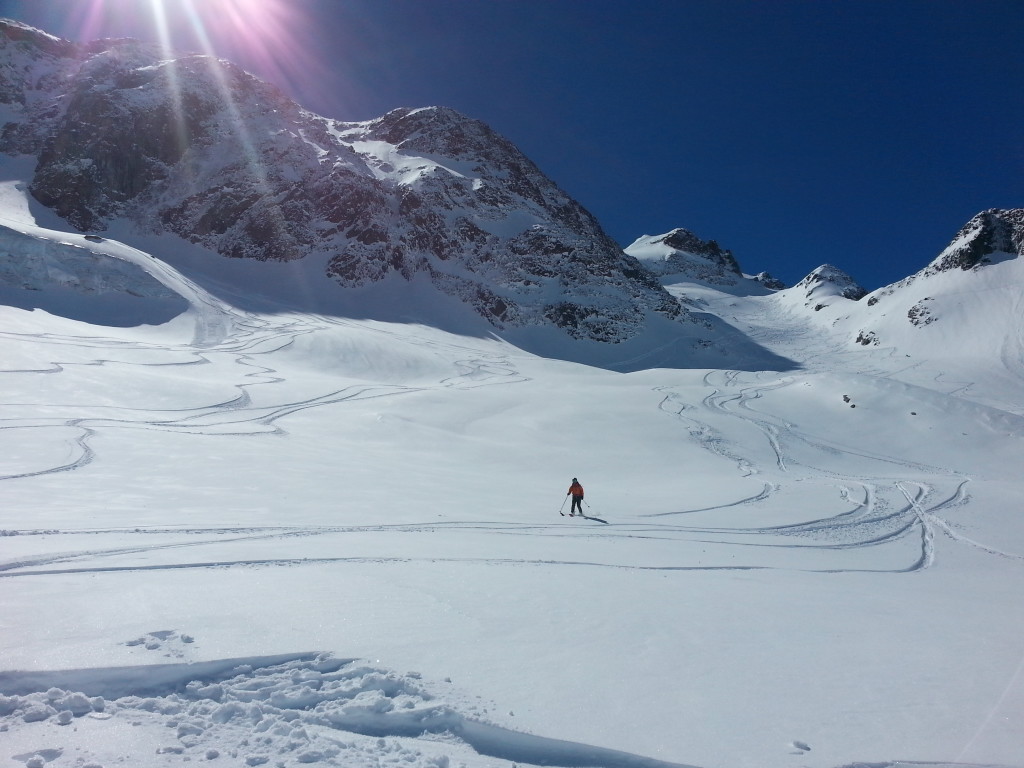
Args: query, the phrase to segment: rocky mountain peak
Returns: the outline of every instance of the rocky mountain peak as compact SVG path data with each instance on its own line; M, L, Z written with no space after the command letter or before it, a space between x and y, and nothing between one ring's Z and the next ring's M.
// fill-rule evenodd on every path
M931 263L911 276L876 290L863 302L865 311L859 318L856 339L860 344L900 347L915 355L921 354L919 345L930 344L929 353L938 357L955 356L960 359L975 357L996 349L1003 364L1016 358L1006 349L1017 349L1021 335L1019 301L1024 251L1024 209L991 209L975 215L959 230L950 243ZM970 299L972 295L983 298L979 301Z
M785 290L787 287L784 282L776 278L767 271L763 271L754 276L754 280L761 284L767 289L775 291Z
M979 213L966 223L956 235L951 244L925 269L929 273L937 273L955 269L968 270L987 263L993 254L1024 255L1024 208L1006 210L992 209Z
M677 251L703 257L712 262L720 265L728 271L738 275L742 274L738 264L731 251L722 249L716 240L703 240L688 230L681 228L677 228L659 238L654 242L661 242Z
M34 49L41 54L61 58L70 58L78 55L79 47L74 43L49 34L43 31L12 19L0 18L0 35L12 44L19 44Z
M482 122L468 117L451 108L434 106L421 108L401 108L393 110L370 123L370 130L381 139L401 149L416 151L433 151L452 159L467 160L482 160L481 154L492 154L492 146L504 143L497 134ZM508 152L513 149L509 144L501 147Z
M956 234L949 245L928 265L916 273L896 283L883 287L872 293L867 302L872 307L903 288L920 283L924 284L939 275L980 269L999 260L999 256L1006 258L1024 256L1024 208L1011 209L991 209L979 213L970 219Z
M868 292L848 274L834 265L824 264L815 269L793 287L805 291L809 298L819 299L829 296L838 296L855 301L865 296Z
M714 240L703 240L687 229L677 228L661 235L640 237L624 250L635 257L648 269L657 276L677 275L687 279L710 284L733 285L744 276L731 251L724 249Z

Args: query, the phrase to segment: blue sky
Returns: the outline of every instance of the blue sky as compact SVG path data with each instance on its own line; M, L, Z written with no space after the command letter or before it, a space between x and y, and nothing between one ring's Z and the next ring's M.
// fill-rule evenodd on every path
M207 17L205 34L217 53L278 84L304 106L326 116L348 120L370 119L398 106L446 105L486 122L518 145L546 173L596 215L610 235L624 245L643 234L656 234L681 226L731 249L747 272L768 270L791 285L821 263L833 263L871 290L907 276L929 262L973 214L990 207L1024 207L1024 2L1017 0L964 1L612 0L190 0L197 7L242 9L232 28ZM68 38L127 35L156 40L151 11L158 6L169 20L176 45L197 50L195 30L183 21L185 0L0 0L0 12ZM276 37L256 46L239 23Z

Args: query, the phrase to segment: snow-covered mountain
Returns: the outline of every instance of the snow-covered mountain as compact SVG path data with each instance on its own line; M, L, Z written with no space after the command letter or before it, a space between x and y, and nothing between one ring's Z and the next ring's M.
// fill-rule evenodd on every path
M82 47L10 21L0 22L0 107L3 111L2 153L39 158L29 183L32 195L81 231L99 232L130 222L136 234L172 233L223 256L274 262L301 262L289 281L266 280L262 290L284 296L326 279L339 286L318 309L338 311L353 302L364 308L388 302L361 301L358 290L396 282L424 283L472 308L494 330L519 334L527 344L530 328L556 327L575 340L615 343L635 339L625 358L662 345L669 328L691 337L687 350L697 355L721 342L604 233L592 216L551 181L512 144L481 123L447 108L399 109L366 123L345 123L312 114L229 62L195 54L169 59L156 47L129 40L102 40ZM444 315L428 319L443 325Z
M867 291L846 272L830 264L825 264L816 268L790 289L786 289L786 295L793 300L802 301L805 306L820 311L837 299L857 301L866 295Z
M818 268L787 293L806 298L805 305L821 312L836 332L859 345L888 348L913 357L1003 359L1024 329L1019 299L1024 281L1024 209L992 210L980 213L964 225L947 248L916 274L869 294L842 271L828 266Z
M762 346L781 355L794 356L794 342L802 350L795 358L803 368L832 368L841 361L845 369L869 373L885 368L887 377L946 392L956 391L968 399L1021 413L1019 404L998 394L1019 385L1024 376L1024 314L1022 310L1024 209L994 209L976 215L955 234L949 246L913 276L867 294L853 278L837 267L822 264L791 288L759 294L686 281L667 285L668 291L681 296L699 296L702 310L727 322ZM889 360L901 361L893 370Z
M846 336L867 347L892 350L914 361L930 360L946 368L958 367L967 381L1003 376L1015 377L1024 372L1024 209L993 209L974 216L956 235L949 246L922 270L902 281L872 292L859 302L864 305L850 319L838 324ZM981 380L966 389L984 389Z
M743 275L731 251L722 249L715 240L703 241L687 229L678 228L659 236L642 236L624 249L636 258L658 277L685 276L694 280L713 284L732 285Z
M949 246L923 271L924 276L955 269L966 271L987 265L1009 257L1024 256L1024 209L991 209L975 216L958 232ZM917 278L913 275L910 280Z
M934 294L984 286L973 275L996 255L1020 251L1020 211L988 211L967 224L947 250L917 275L864 297L865 290L839 268L824 264L788 290L766 273L745 276L732 252L685 229L639 238L622 252L587 211L564 193L512 144L484 124L446 108L397 109L374 121L346 123L314 115L229 62L192 54L169 59L160 49L131 40L104 40L80 46L14 22L0 21L0 149L35 199L79 230L136 243L242 307L284 306L336 315L416 322L473 334L499 333L507 341L537 353L623 370L657 366L713 366L784 369L794 365L755 323L733 322L739 311L716 304L719 293L785 308L802 322L823 328L839 346L897 346L908 355L928 334L906 335L938 321L943 300ZM14 262L9 255L3 277L8 286L31 288L43 261ZM944 336L937 353L959 349ZM80 303L48 301L71 312ZM1014 329L999 327L990 334L1002 339ZM144 286L128 287L123 294L146 293ZM10 302L32 303L21 291ZM102 278L108 292L119 283ZM46 274L57 274L49 257Z
M945 370L986 371L986 377L1014 377L1024 373L1023 353L1024 319L1019 298L1024 290L1024 209L991 209L972 218L953 236L950 245L914 275L869 293L845 271L828 263L817 267L790 289L743 275L733 255L713 241L704 241L682 228L660 236L643 236L626 249L659 277L671 293L740 330L765 347L786 355L787 337L816 337L822 342L815 354L798 362L813 366L820 353L830 359L836 354L862 360L855 365L870 368L879 354L898 356L911 362L902 376L923 383L937 364ZM977 382L967 389L978 394L985 387Z
M743 274L737 261L730 250L724 249L714 240L703 240L689 230L677 228L667 233L655 236L644 235L625 248L625 252L637 258L643 266L666 283L694 282L706 285L722 287L732 287L748 284L751 278ZM754 281L771 290L780 290L786 286L766 272L762 272L753 277Z

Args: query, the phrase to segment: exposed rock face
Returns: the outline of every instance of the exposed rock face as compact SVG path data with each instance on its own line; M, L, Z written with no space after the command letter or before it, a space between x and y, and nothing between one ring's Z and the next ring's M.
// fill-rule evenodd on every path
M627 337L637 308L674 318L682 316L681 308L640 265L606 236L591 215L554 185L518 149L483 124L445 108L398 109L373 122L342 127L340 135L375 173L376 195L397 204L363 206L358 220L350 223L345 249L329 261L328 272L343 284L357 286L381 279L393 271L406 276L425 271L443 291L461 297L497 326L551 322L576 337L610 341ZM617 299L628 293L641 303L630 308Z
M987 263L991 255L1000 253L1020 256L1024 254L1024 209L991 209L975 216L961 228L951 243L926 269L929 274L955 269L968 270Z
M306 112L273 88L229 63L203 56L166 57L153 47L130 40L107 40L80 47L16 23L0 21L0 105L6 120L0 139L1 152L37 155L39 160L31 193L80 230L103 230L114 218L128 218L145 231L174 233L228 257L326 264L326 276L345 288L425 275L437 290L465 301L497 328L553 324L575 338L617 342L639 334L652 314L685 323L689 315L634 258L623 253L588 212L550 181L516 147L483 124L445 108L399 109L366 123L341 123ZM719 250L723 264L732 256Z
M993 262L993 256L1024 256L1024 208L1012 209L992 209L980 213L970 219L954 237L951 243L925 268L903 280L875 291L868 297L867 305L874 306L901 289L933 276L959 269L963 271L978 269ZM908 312L909 320L916 325L932 322L930 313L921 308L915 308Z
M731 251L721 248L715 240L705 241L686 229L677 228L663 235L641 237L625 249L627 253L636 256L647 269L658 276L677 275L692 280L712 285L733 285L744 276Z
M991 323L1000 324L1006 340L998 343L998 349L1015 349L1020 335L1018 305L1020 266L1016 260L1024 255L1024 209L991 209L975 215L959 230L950 243L931 263L913 275L872 292L863 303L868 311L859 319L862 327L856 340L864 344L901 344L912 350L911 342L934 331L945 336L934 354L954 354L966 358L983 352ZM963 314L964 297L981 290L991 311L986 313ZM1001 354L1003 362L1012 361L1014 356Z
M785 283L776 278L766 271L762 271L755 276L754 279L770 290L777 291L787 289Z

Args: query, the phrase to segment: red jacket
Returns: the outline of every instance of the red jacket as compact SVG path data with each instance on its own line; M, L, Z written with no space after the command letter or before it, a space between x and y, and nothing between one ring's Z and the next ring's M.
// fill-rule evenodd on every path
M578 482L574 482L570 487L567 495L571 495L582 498L584 495L584 489Z

